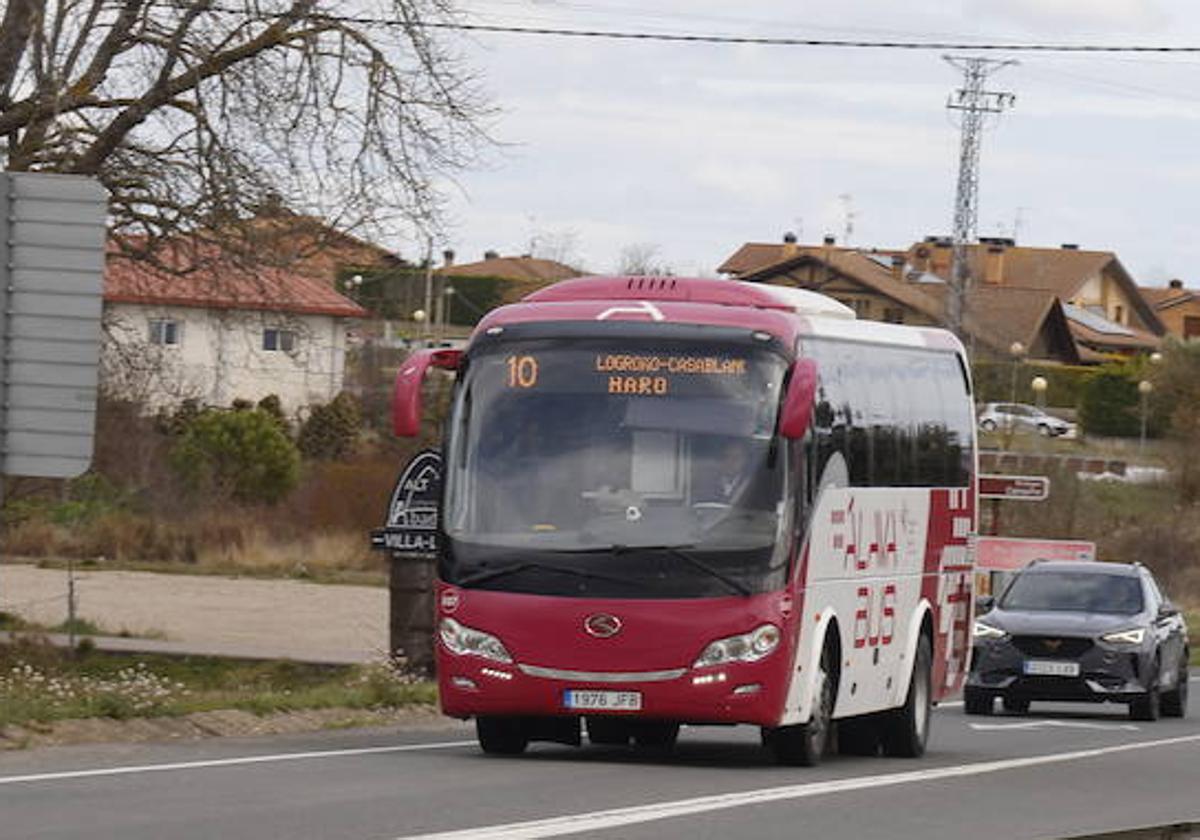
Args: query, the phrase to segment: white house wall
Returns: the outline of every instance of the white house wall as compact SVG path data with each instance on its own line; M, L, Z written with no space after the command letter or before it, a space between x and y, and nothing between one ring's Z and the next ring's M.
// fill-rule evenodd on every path
M103 383L114 392L146 403L150 410L174 405L190 397L205 405L228 406L236 399L258 400L273 393L278 396L289 415L308 404L328 402L342 389L345 359L345 320L329 316L120 303L105 303L105 343L102 365ZM180 329L178 345L158 345L150 343L150 323L159 319L174 320ZM263 332L267 327L295 332L295 346L291 352L263 350Z

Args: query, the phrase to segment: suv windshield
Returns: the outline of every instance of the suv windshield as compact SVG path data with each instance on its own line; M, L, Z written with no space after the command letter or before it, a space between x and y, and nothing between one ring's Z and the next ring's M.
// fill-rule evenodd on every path
M576 337L497 341L474 352L457 394L450 421L444 525L448 541L441 574L450 582L517 591L635 597L727 596L732 590L761 591L782 575L776 549L785 526L783 446L773 435L785 364L783 357L748 343L702 343L677 339L608 340ZM546 573L547 566L590 574Z
M1139 613L1143 608L1142 588L1138 577L1091 572L1081 573L1059 572L1025 572L1015 578L1000 600L999 606L1004 610L1080 612L1127 615Z

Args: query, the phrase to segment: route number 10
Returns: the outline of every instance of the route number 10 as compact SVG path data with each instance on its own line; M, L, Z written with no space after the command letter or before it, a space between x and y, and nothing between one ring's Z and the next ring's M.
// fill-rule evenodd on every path
M537 384L538 374L538 364L534 356L528 355L506 357L506 362L508 369L508 387L527 389L533 388Z

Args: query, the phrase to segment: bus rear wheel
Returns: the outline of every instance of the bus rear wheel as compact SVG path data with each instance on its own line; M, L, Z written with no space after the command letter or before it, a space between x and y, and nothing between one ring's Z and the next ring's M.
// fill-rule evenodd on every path
M522 720L514 718L492 717L477 717L476 722L477 739L483 753L498 755L515 755L523 753L528 746L529 740Z
M894 757L918 757L924 754L927 745L932 704L931 652L929 638L922 635L918 644L908 691L904 705L889 714L883 727L881 741L884 755Z

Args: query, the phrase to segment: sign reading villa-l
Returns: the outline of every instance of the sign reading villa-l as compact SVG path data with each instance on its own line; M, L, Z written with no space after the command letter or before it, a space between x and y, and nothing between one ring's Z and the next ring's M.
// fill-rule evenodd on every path
M107 194L97 181L88 177L34 173L0 173L0 475L68 478L88 470L92 459L100 346L107 206Z

